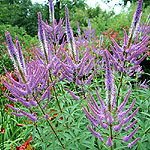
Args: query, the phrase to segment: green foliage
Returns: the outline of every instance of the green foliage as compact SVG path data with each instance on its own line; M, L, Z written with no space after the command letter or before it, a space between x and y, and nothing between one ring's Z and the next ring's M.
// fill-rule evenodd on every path
M13 27L10 25L0 25L0 55L1 53L0 60L0 74L5 74L3 67L4 65L5 67L8 71L12 71L14 68L13 69L13 64L8 54L6 42L5 35L5 30L9 31L11 34L14 44L15 46L15 36L17 35L19 41L20 41L22 48L23 53L26 59L31 59L33 56L32 49L31 45L32 46L36 44L37 45L39 44L38 41L37 37L34 37L34 38L27 34L25 30L22 28L16 27L18 26Z

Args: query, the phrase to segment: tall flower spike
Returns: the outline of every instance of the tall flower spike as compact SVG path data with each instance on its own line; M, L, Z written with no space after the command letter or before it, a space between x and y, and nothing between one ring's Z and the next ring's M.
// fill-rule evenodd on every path
M132 37L136 35L135 31L136 32L135 30L138 28L142 13L142 8L143 0L138 0L137 8L135 13L134 14L132 22L130 32L129 30L130 34L129 37L129 41L128 45L130 45L132 38Z
M54 19L54 7L52 1L53 0L49 0L49 9L50 21L51 27L53 25Z
M67 6L65 9L65 15L66 25L67 39L69 45L71 49L71 52L74 60L75 62L75 57L76 49L74 39L72 30L70 26L69 16L69 12Z
M135 28L139 22L141 17L142 9L143 0L138 0L137 8L135 13L134 16L133 20L132 21L132 27L134 27Z
M19 66L18 59L18 55L15 48L12 40L11 37L10 33L7 31L5 31L5 34L7 42L8 51L13 62L15 67L16 67L17 70Z
M21 45L20 47L20 43L17 39L16 43L17 49L19 56L19 62L23 72L26 74L26 68L23 55L22 54Z
M98 120L89 113L83 104L82 103L84 113L85 113L92 126L96 128L97 126L98 128Z
M81 32L78 21L77 22L77 28L78 36L80 37L81 36Z
M111 112L111 106L112 108L111 104L112 106L111 101L112 98L110 97L112 97L113 79L111 68L109 59L107 54L107 50L106 49L103 53L105 58L106 66L106 77L105 81L106 87L106 99L109 112L110 110Z
M38 12L38 35L41 48L45 56L47 64L48 64L48 50L46 38L44 28L43 30L42 16L40 12Z

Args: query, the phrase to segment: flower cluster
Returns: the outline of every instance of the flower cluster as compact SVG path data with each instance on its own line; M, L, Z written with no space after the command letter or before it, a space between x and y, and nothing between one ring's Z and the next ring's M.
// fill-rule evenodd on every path
M113 140L116 140L117 138L116 136L118 132L121 132L122 130L127 131L132 128L137 121L138 120L134 120L131 124L127 125L134 117L139 109L139 107L130 115L128 116L135 104L136 99L133 99L133 101L129 107L129 108L124 111L123 111L125 107L129 97L131 91L130 89L128 93L125 97L124 100L121 104L120 106L116 107L116 89L113 80L113 76L111 70L107 51L104 51L104 53L106 64L106 83L105 81L106 87L106 98L107 104L106 106L104 102L101 98L99 94L97 88L96 91L97 99L99 100L100 106L100 108L98 105L92 95L90 91L89 92L90 100L88 96L86 96L90 110L92 114L88 111L84 105L81 106L83 106L83 110L85 113L92 126L99 129L99 124L100 126L100 127L106 130L109 130L110 134L102 134L104 133L100 134L101 133L94 131L89 125L88 128L92 134L98 138L104 143L103 136L106 136L108 139L105 144L108 146L113 146ZM135 134L139 127L136 127L130 134L122 137L122 141L124 142L128 142L133 136ZM127 145L130 148L137 143L136 142L141 138L137 138L137 139Z

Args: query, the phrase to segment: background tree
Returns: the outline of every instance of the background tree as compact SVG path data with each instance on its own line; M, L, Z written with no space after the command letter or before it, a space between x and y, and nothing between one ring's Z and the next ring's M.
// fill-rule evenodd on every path
M137 0L119 0L118 3L115 5L119 5L118 4L120 5L124 4L122 5L125 6L127 5L127 1L128 2L134 3L139 1ZM149 6L150 6L150 0L145 0L143 1L144 5L145 8ZM114 0L102 0L106 3L109 3Z

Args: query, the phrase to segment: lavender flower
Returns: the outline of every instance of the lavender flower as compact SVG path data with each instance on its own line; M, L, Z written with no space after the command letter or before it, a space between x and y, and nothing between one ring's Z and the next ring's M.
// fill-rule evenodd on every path
M74 39L72 30L70 26L69 16L69 12L67 7L66 6L65 11L66 15L65 13L66 17L66 25L67 37L68 43L70 46L72 55L74 60L75 60L75 55L76 51Z
M128 148L130 148L134 146L137 142L137 141L142 138L139 137L132 142L128 144Z
M103 142L103 140L101 136L98 132L95 132L89 125L87 126L91 133L98 138Z
M49 114L46 114L44 117L46 120L49 119Z
M134 124L139 120L134 120L130 125L123 129L126 131L127 131L134 126Z
M109 146L112 146L113 144L111 137L109 135L107 142L105 143Z
M52 1L53 0L49 0L49 10L50 20L51 26L53 24L54 20L54 7Z
M110 110L109 110L107 105L106 107L100 96L97 90L96 88L96 92L97 98L98 98L100 103L100 107L98 105L92 96L90 92L89 93L91 99L93 103L93 105L87 96L86 97L90 110L93 114L92 116L85 107L83 104L83 110L85 113L90 122L93 127L98 128L98 124L99 125L104 129L108 129L109 127L109 130L112 134L112 130L113 128L114 132L118 132L121 131L122 127L128 123L135 115L139 108L136 109L129 117L125 118L124 117L130 112L134 105L136 100L135 98L129 108L125 111L123 113L123 109L125 106L129 97L131 90L129 90L129 91L125 98L123 102L118 108L114 108ZM135 130L128 135L123 137L123 141L126 142L127 142L131 139L138 129L140 127L136 127ZM112 139L114 138L113 136L115 135L111 134L108 138L106 145L111 146L113 145ZM123 129L126 131L133 127L137 120L134 121L128 126ZM92 128L92 134L97 137L97 132L95 132ZM113 111L116 111L117 113L117 117L116 119L116 115L114 115ZM114 97L116 97L116 94L114 94ZM114 100L113 104L115 102ZM101 107L101 110L100 108Z
M136 127L134 131L127 136L125 136L123 137L123 141L126 142L130 140L136 132L137 131L139 127Z
M79 100L80 98L74 94L75 93L69 90L70 89L65 88L72 96L74 99Z

